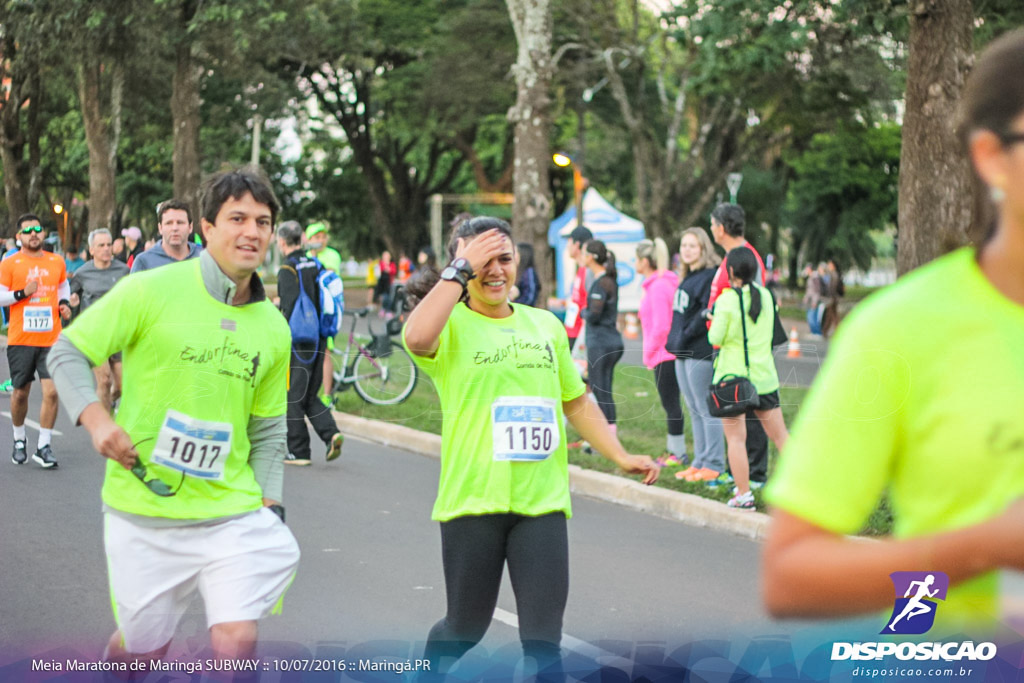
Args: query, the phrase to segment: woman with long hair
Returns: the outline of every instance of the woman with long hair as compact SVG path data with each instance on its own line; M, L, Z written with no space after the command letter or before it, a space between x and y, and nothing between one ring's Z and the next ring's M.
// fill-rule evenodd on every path
M595 400L606 418L614 433L616 429L616 407L612 390L614 368L624 353L623 340L617 328L618 308L618 288L615 256L602 241L593 239L584 244L584 263L594 277L588 293L587 306L580 312L586 324L587 359L589 384Z
M654 373L655 383L662 407L666 414L666 451L659 460L660 465L675 466L683 464L688 460L684 434L684 418L680 401L680 393L674 370L675 357L665 348L672 321L672 307L679 276L669 268L669 251L663 239L657 238L639 242L636 248L636 269L638 274L644 276L642 284L643 292L638 313L642 331L643 347L642 359L645 366Z
M801 408L792 437L765 492L774 512L764 556L764 600L771 613L789 616L838 616L892 608L894 587L889 575L896 570L943 573L949 587L937 609L929 640L952 634L981 635L1004 621L999 569L1024 570L1024 427L1021 419L1024 373L1021 357L1024 323L1024 84L1024 31L1017 30L994 41L974 64L960 101L959 136L975 172L976 216L990 232L977 246L963 247L913 271L859 305L844 320L830 346L828 357ZM849 540L875 510L885 494L893 516L893 537L867 544Z
M704 313L708 309L712 283L718 266L721 261L706 231L699 227L692 227L683 232L680 242L680 252L682 280L674 297L672 322L666 346L676 359L674 368L678 385L689 412L693 439L693 461L691 467L675 473L677 478L692 481L713 481L724 471L725 456L722 422L708 413L706 396L713 377L713 349L708 340L708 330Z
M727 375L746 376L756 389L759 400L753 411L780 453L788 437L780 406L779 381L772 354L772 340L774 329L774 304L771 293L759 283L759 263L751 250L742 245L730 251L725 258L730 288L723 291L716 302L708 337L710 344L720 347L714 366L713 382L717 383ZM728 461L736 486L735 495L727 502L731 508L754 509L754 499L750 486L746 441L747 431L745 413L738 416L722 418Z
M448 613L429 632L424 655L432 673L442 673L482 638L493 616L505 563L514 589L524 653L548 679L562 677L559 643L568 590L568 547L566 521L571 513L563 415L594 448L627 472L644 475L644 483L654 483L659 469L650 457L626 454L601 413L588 398L571 357L564 325L549 311L509 303L509 295L516 278L515 250L508 224L496 218L482 217L463 220L453 231L447 252L451 263L433 281L421 280L415 293L420 301L403 329L403 341L418 365L433 378L441 401L443 417L441 471L433 518L440 523Z
M519 256L518 275L514 302L529 306L536 306L540 293L540 279L534 266L534 253L532 244L525 242L520 242L517 246Z

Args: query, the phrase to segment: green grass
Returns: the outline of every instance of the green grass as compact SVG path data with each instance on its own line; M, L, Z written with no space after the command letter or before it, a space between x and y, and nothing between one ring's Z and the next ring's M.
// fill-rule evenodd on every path
M616 369L613 387L616 395L618 435L628 452L658 457L664 452L666 431L665 416L660 404L652 372L641 366L618 365ZM351 390L339 395L336 409L347 414L395 423L435 434L441 434L442 414L438 398L430 378L420 372L416 389L407 401L394 406L376 406L365 403ZM731 496L731 487L710 488L703 484L677 480L674 475L678 468L665 468L655 485L723 502ZM570 463L589 469L619 475L618 467L599 455L590 455L573 448L569 453ZM804 388L784 387L780 391L783 413L787 426L791 426L807 392ZM891 515L884 501L862 532L867 535L884 535L891 529ZM769 478L774 469L778 456L777 449L769 444ZM685 429L688 452L693 453L691 424L687 418ZM569 442L577 441L580 435L569 425L566 436ZM755 491L758 511L766 511L760 491Z

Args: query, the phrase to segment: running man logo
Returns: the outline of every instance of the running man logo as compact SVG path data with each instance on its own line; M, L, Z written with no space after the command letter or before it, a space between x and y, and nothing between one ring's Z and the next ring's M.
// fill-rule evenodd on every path
M894 585L896 598L892 614L881 634L917 635L926 633L933 625L938 604L935 600L945 600L949 586L948 576L941 572L917 572L903 571L889 574Z

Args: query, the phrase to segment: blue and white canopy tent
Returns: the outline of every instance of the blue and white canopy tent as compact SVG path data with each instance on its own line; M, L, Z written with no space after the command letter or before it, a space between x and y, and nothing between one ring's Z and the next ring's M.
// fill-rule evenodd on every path
M617 210L593 188L587 188L583 198L583 225L591 230L595 238L603 241L616 257L619 289L619 311L637 311L642 292L642 278L636 274L636 244L646 237L643 223ZM567 254L568 236L577 225L576 208L574 204L551 222L548 235L549 245L555 249L557 296L564 299L570 295L573 278L578 267Z

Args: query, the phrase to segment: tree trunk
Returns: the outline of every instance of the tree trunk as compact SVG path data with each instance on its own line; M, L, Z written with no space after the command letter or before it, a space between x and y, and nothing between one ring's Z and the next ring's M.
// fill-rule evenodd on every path
M102 64L98 56L90 55L84 58L78 72L78 89L89 156L90 195L88 200L89 210L89 230L112 226L116 207L116 154L120 131L121 106L124 81L123 65L116 60L111 64ZM104 66L110 72L105 75ZM104 97L105 90L109 93Z
M16 48L14 37L9 34L4 36L0 50L5 62L0 64L0 76L9 81L7 92L0 91L0 158L2 162L5 197L11 224L21 215L30 211L29 193L30 177L28 166L24 160L25 139L21 124L21 110L24 103L29 99L32 79L28 78L16 60L15 52Z
M897 271L902 274L968 242L972 208L970 168L952 128L964 80L973 57L972 42L973 13L970 0L916 0L910 3L910 39L899 187Z
M200 154L199 147L201 119L200 114L200 82L202 67L196 63L192 53L192 41L188 39L187 29L197 10L197 3L193 0L186 0L182 4L181 23L179 27L182 36L176 47L176 60L172 84L171 109L173 125L173 197L191 204L194 215L198 210L198 199L200 180Z
M547 292L554 292L554 276L547 239L552 203L549 184L550 146L550 85L552 74L552 20L550 0L506 0L518 45L518 57L513 69L517 86L517 101L508 114L509 121L515 124L514 140L515 154L513 181L513 233L516 238L533 243L535 267Z

